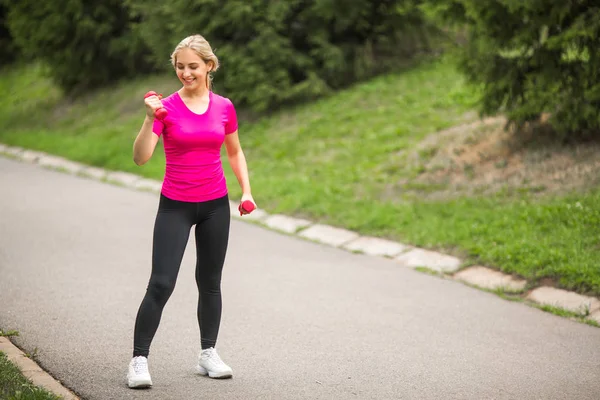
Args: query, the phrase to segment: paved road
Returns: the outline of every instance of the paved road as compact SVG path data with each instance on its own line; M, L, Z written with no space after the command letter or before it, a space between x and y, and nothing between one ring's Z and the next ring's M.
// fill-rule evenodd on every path
M195 317L196 295L193 274L193 247L189 244L174 294L168 303L150 357L154 388L146 391L128 390L124 378L130 356L134 318L149 276L151 234L158 196L79 178L0 158L0 327L21 332L15 343L30 352L36 348L41 365L85 399L429 399L600 399L600 329L583 325L455 283L422 274L389 261L354 254L291 237L238 221L232 221L231 243L224 274L224 315L218 347L224 360L234 368L234 380L218 381L193 375L199 338Z

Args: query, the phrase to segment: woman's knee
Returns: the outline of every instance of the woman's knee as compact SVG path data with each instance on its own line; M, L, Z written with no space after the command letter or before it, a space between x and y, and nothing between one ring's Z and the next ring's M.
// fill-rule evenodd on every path
M151 277L147 290L152 297L159 303L166 303L169 298L173 292L175 287L175 281L171 279L164 277Z

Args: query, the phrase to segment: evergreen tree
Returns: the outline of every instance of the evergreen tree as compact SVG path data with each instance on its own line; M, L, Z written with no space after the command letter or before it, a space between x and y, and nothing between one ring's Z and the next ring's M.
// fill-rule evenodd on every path
M600 134L600 59L598 51L600 47L600 4L595 0L583 0L559 2L551 0L430 0L425 6L448 23L465 27L468 33L468 40L461 52L461 66L471 80L483 85L484 93L481 111L485 114L504 112L512 122L518 125L538 119L542 113L550 113L550 122L557 133L565 137L569 135L591 136Z

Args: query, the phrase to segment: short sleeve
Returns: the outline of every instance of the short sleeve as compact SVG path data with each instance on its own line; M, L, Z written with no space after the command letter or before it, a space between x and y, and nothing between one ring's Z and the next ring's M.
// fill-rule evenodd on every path
M165 125L164 124L162 121L157 118L155 118L153 123L153 127L152 129L153 133L160 137L164 130Z
M237 116L235 108L233 104L229 99L226 106L227 120L225 127L225 135L230 134L238 130L238 125Z

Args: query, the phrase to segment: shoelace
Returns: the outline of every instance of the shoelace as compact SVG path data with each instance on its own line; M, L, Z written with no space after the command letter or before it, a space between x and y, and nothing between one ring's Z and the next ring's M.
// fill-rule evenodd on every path
M212 363L213 363L213 365L223 366L225 365L223 361L221 360L219 356L215 350L213 350L204 354L203 355L205 360L207 360Z
M148 373L148 368L147 363L142 360L135 360L133 367L136 374L143 374Z

